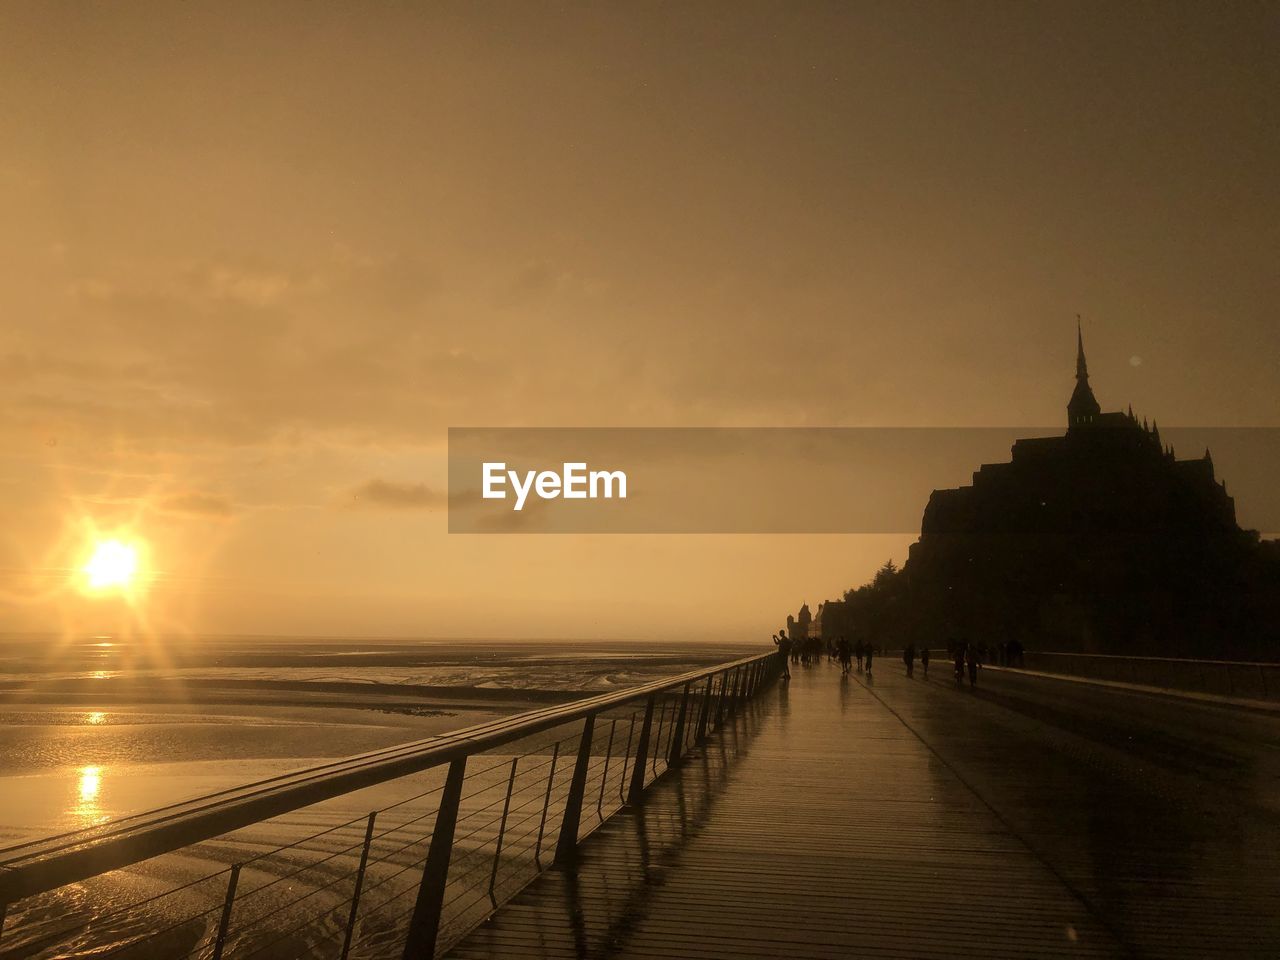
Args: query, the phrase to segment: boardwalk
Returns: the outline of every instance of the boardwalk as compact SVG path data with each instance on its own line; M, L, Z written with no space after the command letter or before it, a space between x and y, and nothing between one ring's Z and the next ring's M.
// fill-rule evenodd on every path
M748 957L1184 957L1280 955L1280 824L1276 784L1280 721L1276 716L988 671L977 691L955 688L942 662L930 682L905 679L900 664L885 658L872 682L857 674L843 682L833 666L799 670L789 688L781 686L657 790L642 813L616 817L586 843L576 872L549 871L453 950L452 957L634 957L712 960Z

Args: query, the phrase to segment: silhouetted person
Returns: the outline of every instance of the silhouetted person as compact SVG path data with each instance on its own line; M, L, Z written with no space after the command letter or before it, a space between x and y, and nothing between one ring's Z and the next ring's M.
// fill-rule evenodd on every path
M778 648L778 652L782 662L783 668L783 672L782 676L784 680L791 680L791 675L789 669L789 661L792 655L792 642L785 632L781 632L773 637L773 641Z
M855 654L858 672L862 672L865 653L865 644L859 639L855 644Z
M977 675L980 655L973 645L969 645L967 660L969 683L971 687L976 686Z
M956 641L953 648L954 660L954 675L957 684L962 684L964 675L966 648L962 642Z
M930 652L927 646L922 648L920 656L921 663L923 670L924 677L927 681L930 656Z
M841 666L842 675L846 675L850 673L852 664L852 647L847 637L841 636L836 643L835 646Z
M865 647L865 665L866 673L869 674L872 672L872 668L874 648L874 643L868 642Z
M906 669L906 676L909 678L913 677L915 653L915 649L913 644L909 644L904 648L902 656Z

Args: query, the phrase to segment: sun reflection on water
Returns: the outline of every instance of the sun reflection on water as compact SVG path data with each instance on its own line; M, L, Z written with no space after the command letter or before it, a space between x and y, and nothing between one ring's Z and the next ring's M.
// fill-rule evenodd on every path
M105 819L98 801L102 785L103 768L95 765L78 768L77 801L73 810L74 816L86 825Z
M84 722L91 725L98 725L102 724L106 721L107 713L100 711L93 711L86 714Z

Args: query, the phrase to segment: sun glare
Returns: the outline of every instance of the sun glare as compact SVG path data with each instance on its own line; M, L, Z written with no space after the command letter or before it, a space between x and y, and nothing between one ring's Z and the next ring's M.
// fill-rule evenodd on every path
M132 582L138 570L138 551L135 546L114 539L97 542L90 558L82 569L89 588L98 591L127 588Z

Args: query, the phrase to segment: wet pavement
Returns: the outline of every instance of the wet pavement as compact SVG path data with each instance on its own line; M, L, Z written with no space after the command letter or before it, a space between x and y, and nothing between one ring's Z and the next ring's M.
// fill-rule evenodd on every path
M794 669L795 680L767 692L680 770L654 787L644 809L616 816L586 842L576 871L550 870L453 949L456 957L1002 957L1051 956L1184 957L1280 957L1280 715L985 669L975 689L955 685L945 663L935 663L931 679L905 677L900 663L885 657L874 672L843 678L832 664Z

